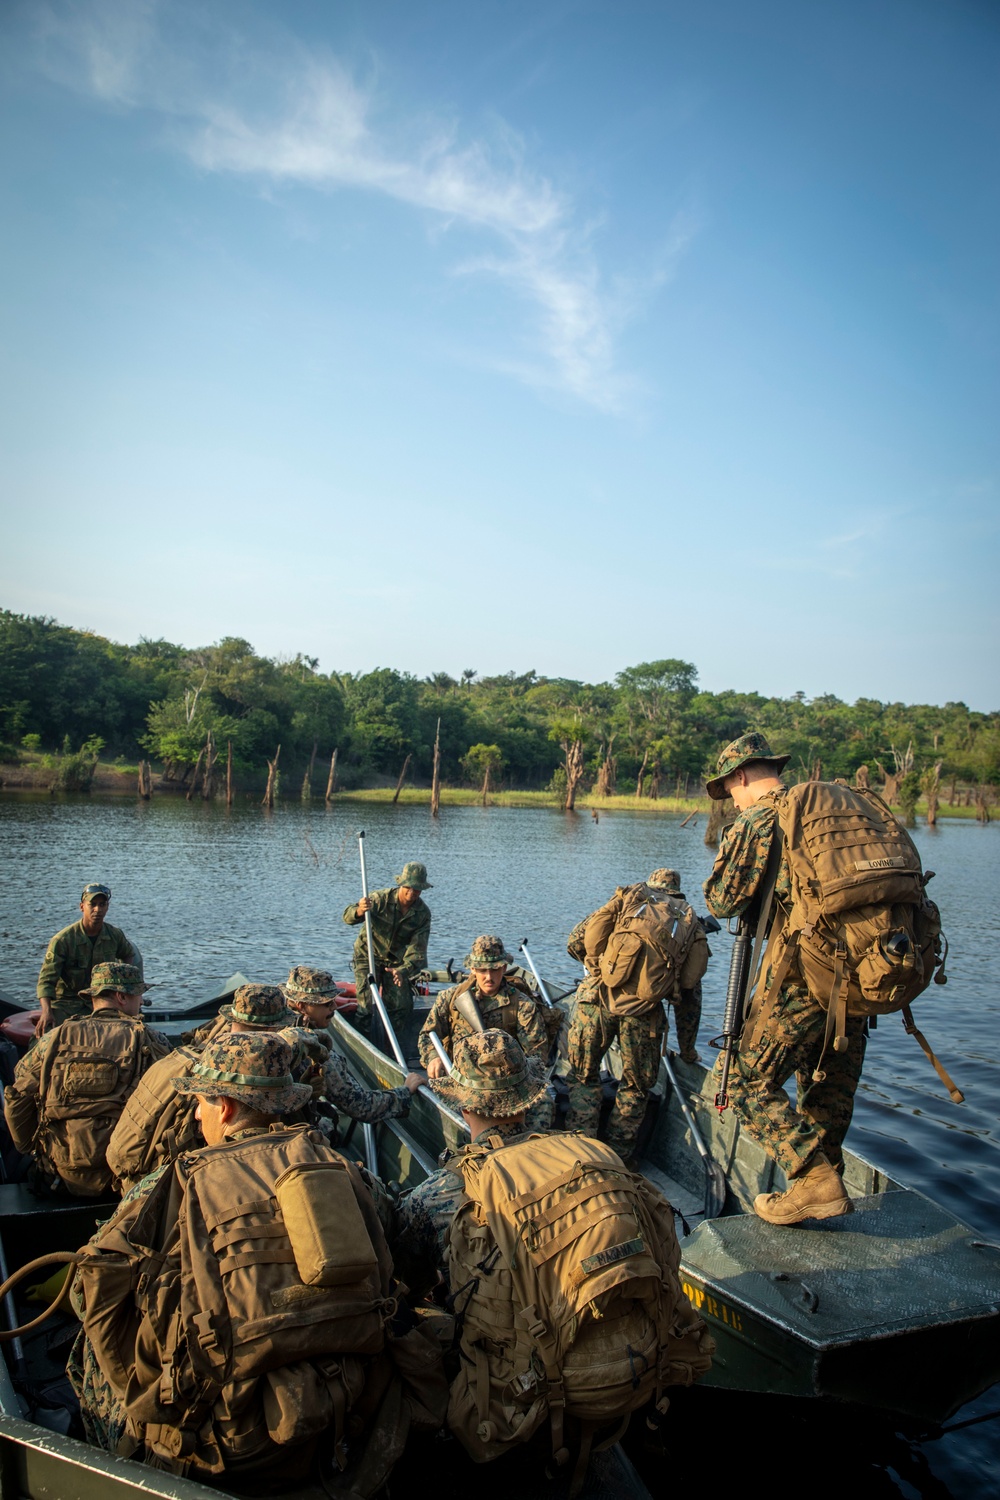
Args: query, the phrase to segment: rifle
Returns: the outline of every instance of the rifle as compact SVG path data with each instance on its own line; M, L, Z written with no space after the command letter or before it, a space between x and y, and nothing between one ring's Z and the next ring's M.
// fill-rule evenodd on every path
M770 848L761 883L754 898L738 919L731 958L722 1031L722 1064L719 1087L715 1097L715 1105L721 1114L729 1105L728 1085L733 1055L744 1027L747 995L755 990L765 955L765 945L772 909L775 886L781 860L783 840L780 824L776 818Z

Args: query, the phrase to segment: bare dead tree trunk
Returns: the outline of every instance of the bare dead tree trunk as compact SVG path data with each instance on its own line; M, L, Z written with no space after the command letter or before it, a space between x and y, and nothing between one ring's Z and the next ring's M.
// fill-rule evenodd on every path
M227 747L226 799L227 806L231 808L233 801L233 784L232 771L233 767L232 744L231 740L227 740Z
M939 800L941 763L939 762L924 775L923 786L927 800L927 808L926 819L928 826L936 826Z
M328 804L332 799L335 790L336 778L336 770L338 754L338 747L332 753L325 795L325 802Z
M150 800L152 793L152 779L150 763L146 760L140 760L138 770L138 794L142 800Z
M318 740L314 739L312 751L306 772L303 781L301 791L301 800L310 802L312 794L312 779L318 747Z
M860 790L869 790L870 786L869 771L867 765L862 765L857 768L855 775L855 787Z
M680 825L681 828L685 827L690 822L697 817L697 808L692 813L688 814L682 821Z
M810 772L809 780L814 781L820 781L822 778L822 762L818 757L814 762Z
M192 779L186 794L186 800L191 801L193 797L197 784L198 777L202 767L205 751L204 746L200 751L196 762Z
M954 807L955 803L957 777L953 777L950 786L948 802L950 807Z
M715 847L719 845L724 830L735 820L736 814L735 805L729 797L721 800L712 800L708 823L706 830L704 841L706 845Z
M209 731L206 740L206 759L201 792L203 800L210 800L214 794L214 780L217 755L213 732Z
M488 805L488 795L490 787L490 769L489 764L486 764L482 792L482 804L484 807Z
M277 747L274 759L267 761L268 767L268 774L266 788L261 805L269 809L273 809L278 776L278 765L281 747L279 743Z
M659 760L654 762L649 794L650 800L659 800L661 784L661 768Z
M392 801L394 805L397 803L406 775L411 759L411 754L407 753L397 783Z
M991 819L987 801L987 786L981 782L976 788L975 793L976 821L985 825L990 823Z
M648 748L644 752L643 759L638 772L636 790L636 797L641 800L643 793L643 789L645 774L648 762L649 753Z
M440 719L438 717L434 747L431 796L431 816L435 818L439 817L440 807Z
M576 740L570 743L564 742L565 765L566 775L566 792L565 811L575 811L575 796L584 773L584 762L582 741Z

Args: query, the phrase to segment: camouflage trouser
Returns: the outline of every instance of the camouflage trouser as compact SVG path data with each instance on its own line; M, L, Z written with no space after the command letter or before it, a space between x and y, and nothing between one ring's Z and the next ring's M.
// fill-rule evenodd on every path
M133 1448L134 1444L127 1440L123 1442L126 1429L126 1412L99 1367L89 1340L81 1328L73 1345L67 1364L67 1375L80 1403L81 1415L87 1442L111 1453Z
M409 980L405 977L397 983L390 974L384 972L378 976L383 1002L394 1030L405 1052L406 1048L406 1039L413 1015L413 998ZM354 970L358 1003L358 1009L353 1019L354 1027L371 1040L378 1041L382 1030L368 983L368 974L365 968L356 966ZM392 1052L387 1045L386 1050Z
M837 1054L831 1042L822 1061L823 1082L813 1082L812 1076L821 1056L827 1013L800 985L783 988L760 1041L750 1050L738 1053L731 1078L732 1102L746 1132L762 1145L790 1178L802 1171L816 1151L823 1150L834 1167L842 1164L842 1143L850 1123L866 1045L865 1018L847 1018L848 1050ZM798 1106L794 1108L783 1086L795 1074Z
M681 990L678 1000L670 1004L668 1014L668 1030L669 1028L669 1015L673 1016L677 1039L677 1049L683 1061L692 1062L696 1061L696 1045L702 1010L702 986L700 978L690 989Z
M645 1114L648 1094L657 1081L666 1020L662 1004L655 1005L646 1015L627 1017L615 1017L600 1005L596 983L586 979L578 989L568 1043L569 1060L572 1072L569 1090L570 1110L566 1126L596 1136L602 1098L600 1074L601 1059L616 1036L621 1052L623 1071L616 1098L607 1126L606 1142L624 1159L631 1155Z

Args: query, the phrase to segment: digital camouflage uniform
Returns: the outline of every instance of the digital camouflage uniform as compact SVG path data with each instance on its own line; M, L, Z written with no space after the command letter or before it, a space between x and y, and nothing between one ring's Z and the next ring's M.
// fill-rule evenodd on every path
M50 1001L53 1025L73 1016L90 1014L90 999L80 993L90 984L94 968L99 964L117 960L136 966L142 974L142 957L121 929L105 922L97 935L92 938L85 932L81 921L77 921L54 935L48 945L39 974L36 989L37 999Z
M822 1054L827 1012L813 999L795 970L781 989L762 1036L753 1049L737 1053L731 1081L733 1106L748 1134L760 1143L791 1179L803 1171L817 1152L823 1151L834 1168L842 1165L842 1142L849 1126L866 1047L866 1025L864 1017L847 1018L848 1048L843 1054L828 1048L823 1063L825 1081L812 1082L812 1074ZM704 888L708 907L720 920L744 913L757 891L764 874L785 788L771 790L738 816L723 838L715 864ZM749 740L751 753L743 759L772 758L762 735L749 735L734 743L720 757L720 771ZM775 887L775 922L782 922L782 904L787 905L791 892L787 858L783 853ZM793 1106L784 1086L793 1073L796 1079L797 1107Z
M567 1125L593 1136L597 1136L602 1102L601 1061L615 1038L621 1054L622 1074L607 1126L606 1143L627 1162L632 1158L647 1106L648 1094L657 1082L667 1023L665 1004L655 1002L642 1014L616 1015L610 1011L604 987L598 976L598 955L584 953L588 973L575 995L567 1049L571 1071ZM658 870L640 885L619 888L609 902L587 919L585 931L600 917L599 928L610 932L628 904L644 891L653 899L668 894L660 877L675 876L676 871ZM707 941L699 926L685 956L679 980L682 992L691 992L699 983L708 957ZM685 1034L681 1046L694 1045L701 1005L696 1016L692 1004L685 1013Z
M428 890L424 865L409 861L397 881L397 887L372 891L370 913L375 954L375 975L389 1018L398 1037L404 1037L413 1013L412 983L426 966L432 912L421 898L405 910L399 903L397 888L403 885ZM358 914L356 902L346 907L342 918L346 924L363 926L354 944L353 961L358 1007L352 1023L370 1039L374 1006L368 985L369 959L364 915ZM387 971L390 967L402 971L398 982Z
M527 1058L517 1041L508 1033L496 1028L470 1033L456 1042L453 1070L449 1076L431 1080L430 1087L455 1108L467 1109L490 1121L525 1115L544 1098L546 1086L544 1065L536 1058ZM397 1213L396 1230L391 1242L397 1273L418 1297L424 1295L437 1280L439 1270L446 1277L448 1234L452 1217L465 1198L462 1176L447 1164L469 1148L445 1155L441 1168L403 1198ZM492 1124L473 1139L480 1144L492 1134L506 1146L531 1134L523 1117L506 1124Z
M58 1186L59 1177L70 1191L80 1196L101 1196L111 1185L111 1171L104 1169L105 1150L121 1113L127 1105L128 1091L141 1082L142 1075L172 1050L168 1037L112 1006L100 1004L100 991L134 992L145 988L138 967L121 962L108 962L94 967L94 1007L87 1016L72 1017L51 1028L18 1062L13 1083L5 1092L4 1116L17 1151L33 1157L30 1177L40 1186ZM73 1069L93 1072L100 1061L107 1037L107 1060L116 1066L110 1078L102 1079L97 1091L73 1075ZM131 1082L119 1072L124 1058L136 1069ZM86 1037L84 1057L74 1063L72 1050ZM99 1104L107 1096L108 1106Z

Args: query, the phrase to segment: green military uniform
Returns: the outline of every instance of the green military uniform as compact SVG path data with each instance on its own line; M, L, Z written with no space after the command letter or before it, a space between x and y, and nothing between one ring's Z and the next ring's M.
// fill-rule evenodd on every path
M588 974L576 992L567 1045L572 1076L569 1091L570 1109L567 1124L589 1135L597 1136L602 1101L601 1062L611 1043L617 1038L622 1062L622 1074L607 1128L606 1143L627 1162L632 1157L646 1109L648 1094L657 1082L668 1017L663 1003L654 1002L642 1014L613 1015L598 973L598 958L585 952ZM700 980L707 964L708 948L703 930L696 926L675 984L678 996L687 998L680 1044L682 1053L693 1055L700 1012ZM640 886L620 887L613 898L587 920L587 948L598 931L606 938L638 893L652 899L679 895L677 872L659 868ZM578 948L580 940L575 928L570 940ZM697 984L697 1005L693 998Z
M82 922L78 921L63 929L50 940L39 974L36 989L37 998L50 1002L54 1025L71 1017L89 1014L91 1009L89 998L80 994L89 986L95 966L101 963L118 960L142 969L141 955L122 930L106 922L96 936L91 937L84 931Z
M412 982L427 965L427 952L432 913L422 899L405 908L398 901L398 888L404 886L420 890L429 889L425 867L417 862L408 862L396 882L396 888L388 888L370 893L370 912L375 961L374 972L389 1018L398 1037L403 1038L411 1020L413 1011ZM366 1036L371 1036L373 1003L367 979L371 971L366 932L362 930L354 945L353 963L358 1003L353 1025ZM343 919L347 925L364 924L365 917L357 911L357 903L352 903L344 910ZM394 968L401 973L397 981L388 971Z
M848 1049L840 1053L828 1048L823 1061L824 1080L815 1083L812 1076L823 1051L827 1012L810 995L796 968L782 987L761 1035L752 1049L738 1052L731 1081L733 1105L746 1132L759 1142L791 1179L799 1175L821 1151L835 1168L842 1164L842 1146L851 1118L866 1046L866 1023L863 1017L847 1018ZM724 835L711 875L704 886L708 907L720 920L745 913L763 880L785 787L768 791L740 815ZM752 732L729 746L720 755L719 774L708 785L711 796L724 796L724 778L749 760L771 760L779 770L788 757L773 757L763 736ZM787 857L783 853L776 880L774 922L783 922L782 905L789 902L791 891ZM784 1086L793 1073L796 1077L797 1106L793 1106Z

